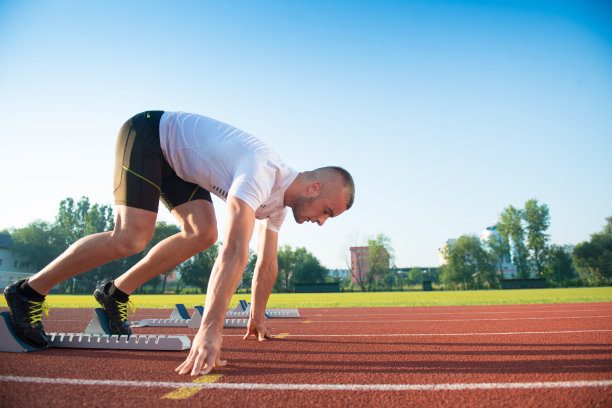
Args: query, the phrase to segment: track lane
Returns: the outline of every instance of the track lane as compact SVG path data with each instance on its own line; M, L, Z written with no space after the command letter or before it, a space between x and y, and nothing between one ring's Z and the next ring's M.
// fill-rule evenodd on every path
M341 309L301 309L301 319L272 319L267 322L273 333L289 333L287 337L268 342L242 341L243 329L225 329L223 356L231 363L215 372L223 374L221 384L297 385L301 384L349 386L362 384L429 387L446 384L506 384L506 388L439 390L307 390L291 389L263 390L205 389L182 402L195 405L220 406L230 403L246 403L257 400L271 406L329 406L346 404L377 405L385 403L404 404L408 401L433 406L451 403L458 406L485 406L497 399L507 405L521 406L518 402L534 401L535 393L540 406L567 406L568 401L583 406L609 402L612 389L609 385L548 388L519 389L509 388L518 383L561 383L569 381L611 381L612 374L612 318L585 318L612 310L612 304L592 304L563 305L557 311L551 305L533 305L533 316L524 305L479 307L392 308L347 310ZM192 378L178 376L171 370L185 358L187 352L155 352L51 349L42 352L19 355L2 354L0 374L21 377L39 377L53 379L86 379L104 381L152 381L191 384ZM31 390L68 387L72 394L89 394L89 402L103 402L95 395L107 386L51 385L0 381L5 396L16 402ZM49 331L83 331L92 310L54 310L46 326ZM171 401L160 401L168 389L124 386L121 392L129 390L130 405L173 406ZM195 330L184 328L149 328L134 330L139 333L195 334ZM524 320L465 320L500 315L530 317L552 316L556 319ZM168 317L169 310L147 310L138 312L135 318ZM366 313L381 320L375 323L362 323ZM42 396L56 401L60 396L43 392ZM396 321L404 314L411 315L410 321ZM423 319L414 319L419 312Z

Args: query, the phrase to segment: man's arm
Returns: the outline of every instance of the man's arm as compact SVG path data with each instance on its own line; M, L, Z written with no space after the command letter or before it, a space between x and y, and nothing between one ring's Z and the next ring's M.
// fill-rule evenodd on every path
M278 271L277 251L278 241L278 233L268 229L261 223L258 229L258 256L253 278L252 283L252 302L248 327L247 332L243 339L247 339L251 335L255 335L260 341L271 338L265 326L265 311L268 299L275 282Z
M191 376L203 375L209 373L215 365L223 365L219 358L222 340L222 331L228 305L248 262L249 244L253 231L255 219L254 211L243 201L233 196L229 196L227 202L227 213L226 230L223 244L212 270L207 291L204 314L201 325L193 341L189 356L176 370L180 374L185 374L191 371Z

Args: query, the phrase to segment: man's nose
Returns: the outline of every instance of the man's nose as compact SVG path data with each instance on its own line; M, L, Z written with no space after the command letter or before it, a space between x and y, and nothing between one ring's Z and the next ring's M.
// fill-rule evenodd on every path
M324 215L320 217L318 217L317 222L319 226L322 226L326 221L329 217L328 215Z

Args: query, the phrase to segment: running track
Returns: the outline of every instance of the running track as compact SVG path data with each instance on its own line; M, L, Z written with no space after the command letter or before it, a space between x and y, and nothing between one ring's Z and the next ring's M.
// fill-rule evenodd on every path
M268 328L283 337L267 342L241 341L245 329L224 329L223 357L230 364L196 380L175 374L173 370L186 356L187 352L162 352L52 349L26 354L0 353L0 407L7 407L123 407L172 407L176 406L233 407L421 406L612 407L612 303L398 308L356 308L300 309L300 319L268 319ZM81 309L53 309L45 322L48 332L82 332L89 321L92 311ZM178 328L137 328L134 333L187 334L193 337L196 329ZM134 320L152 317L168 318L170 310L138 310Z

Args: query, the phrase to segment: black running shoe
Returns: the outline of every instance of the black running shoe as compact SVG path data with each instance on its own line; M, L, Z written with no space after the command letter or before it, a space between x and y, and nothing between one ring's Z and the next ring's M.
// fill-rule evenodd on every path
M44 331L42 320L43 311L48 316L48 308L44 300L40 301L34 301L20 294L18 288L26 280L24 279L8 285L4 291L4 295L7 302L10 313L13 330L18 337L27 344L36 348L47 348L49 340Z
M132 312L135 310L130 300L124 303L116 300L106 293L105 286L112 284L109 282L98 287L93 293L95 298L104 310L107 316L111 334L116 335L131 335L130 323L128 320L128 309Z

